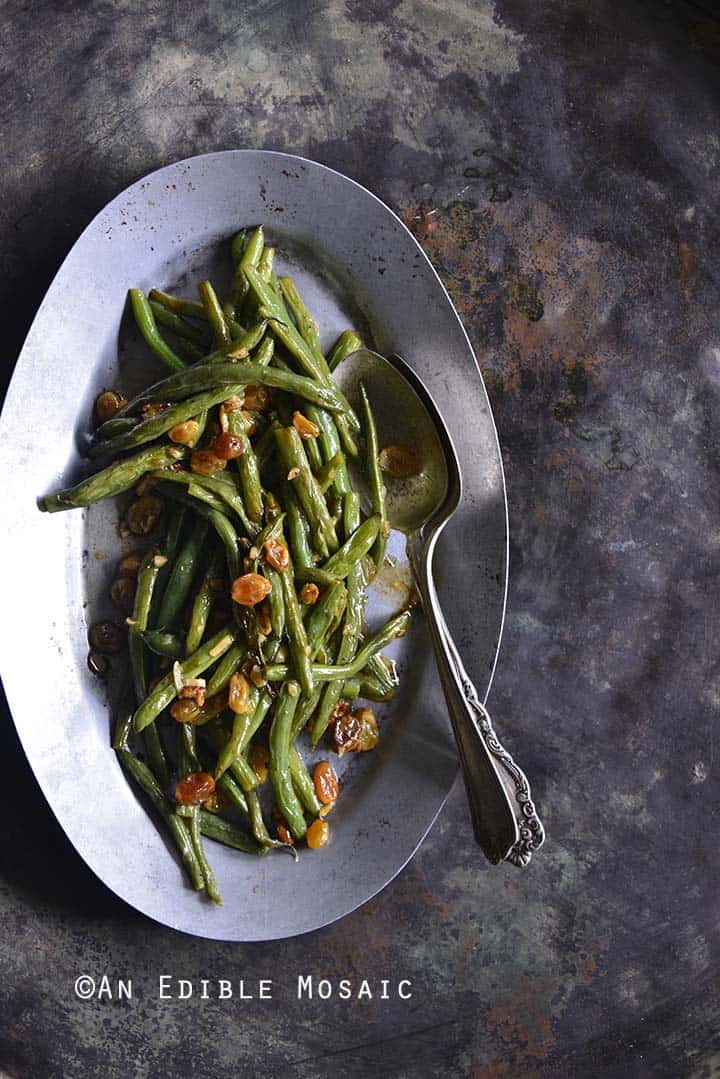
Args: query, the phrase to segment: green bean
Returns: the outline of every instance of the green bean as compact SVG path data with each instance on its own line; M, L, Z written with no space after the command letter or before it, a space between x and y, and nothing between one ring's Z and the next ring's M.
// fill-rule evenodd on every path
M328 587L339 582L339 578L327 572L321 567L315 565L311 565L306 567L298 567L295 571L296 580L300 582L312 582L324 587Z
M267 829L263 816L259 797L257 791L253 789L247 796L249 810L252 824L253 834L260 845L266 848L284 848L294 854L294 849L271 837Z
M202 766L197 752L196 743L196 734L195 727L188 723L179 723L180 732L181 750L179 768L181 776L189 773L202 771Z
M267 598L270 620L274 637L278 642L282 639L285 629L286 618L281 573L266 564L263 568L263 574L270 583L271 589Z
M342 452L338 451L334 456L317 470L315 470L315 477L322 492L326 494L329 488L334 485L338 471L344 466L344 458Z
M370 658L366 666L366 673L388 689L393 691L398 686L399 682L396 665L394 661L390 658L378 653Z
M271 319L271 327L283 344L297 360L303 370L313 378L321 382L327 377L324 369L326 365L324 359L320 361L292 323L282 300L274 291L268 282L264 281L257 270L248 267L246 274L250 287L262 309L266 310Z
M338 580L346 578L353 566L362 561L372 547L378 535L381 520L379 516L373 516L366 519L353 533L347 541L323 564L322 569L325 573Z
M172 465L186 456L186 450L176 446L155 446L143 450L132 457L117 461L73 487L58 491L41 499L39 508L48 512L55 512L72 508L87 506L103 499L117 495L133 487L147 472Z
M137 417L125 416L120 417L113 417L101 425L102 435L99 428L95 431L95 437L111 438L119 434L124 434L131 430L136 426L138 421Z
M234 722L234 731L229 738L221 728L208 726L204 732L215 747L219 755L215 771L215 779L217 780L229 769L246 794L251 790L258 786L259 781L257 776L240 750L236 751L241 739L235 737L236 722ZM235 721L242 720L242 733L251 730L253 716L252 712L244 716L235 716ZM247 734L248 741L253 735Z
M249 518L256 523L261 522L263 511L262 488L258 463L251 442L244 429L244 420L241 410L235 409L228 414L228 430L239 438L243 447L243 453L235 461L240 479L244 502Z
M290 479L299 501L312 529L315 544L321 557L326 557L328 552L336 551L338 544L334 522L330 516L324 497L310 469L306 454L300 436L293 427L278 427L275 431L275 438L283 470Z
M132 729L132 718L134 710L132 688L130 683L126 683L121 699L112 741L112 748L116 750L129 750L128 740Z
M299 568L306 568L312 565L312 554L309 543L310 528L306 518L300 506L294 491L288 482L284 486L284 499L286 510L289 545L295 569L296 576Z
M158 625L161 629L172 630L176 620L189 594L207 533L208 525L207 521L201 518L195 524L191 534L182 548L174 564L160 608L158 616Z
M264 246L264 231L262 226L257 226L249 236L241 259L241 263L244 270L257 266L261 258Z
M295 674L300 683L304 696L311 696L314 686L310 658L311 651L296 592L290 567L280 575L285 609L289 646Z
M264 337L267 326L267 320L261 320L249 328L241 337L236 340L232 354L243 348L249 351L259 346Z
M338 624L346 607L348 596L348 590L342 582L336 582L328 588L310 610L305 626L307 638L311 651L311 659L315 658L317 651L328 637L333 628Z
M207 351L207 339L200 329L188 322L184 318L155 300L151 299L148 304L157 322L169 329L177 336L204 349L201 355Z
M148 299L142 290L132 288L127 292L136 323L144 339L153 352L165 365L173 370L180 371L184 370L187 365L170 347L164 340L160 334Z
M245 647L239 644L233 644L218 663L207 683L206 696L211 697L218 693L227 686L232 676L238 669L247 657L247 651Z
M158 655L175 659L183 658L185 654L185 649L183 641L177 634L158 630L146 630L142 635L142 639L148 648L153 652Z
M183 471L162 473L158 472L156 477L164 482L186 486L191 497L200 498L214 509L224 513L230 508L237 516L247 534L252 537L257 532L257 527L250 519L241 495L234 483L225 481L220 475L208 476ZM198 489L202 489L213 497L207 498Z
M377 679L371 676L357 676L353 678L345 680L341 687L340 696L348 700L354 700L360 698L377 702L386 702L392 699L395 691L393 687L389 688ZM329 686L334 688L336 684L331 682ZM323 687L325 690L330 687Z
M206 280L198 284L197 288L209 322L214 331L216 345L221 346L231 345L233 339L226 319L216 293L211 283Z
M274 353L274 340L270 335L265 335L253 355L252 362L258 365L265 366L269 364L273 357Z
M316 817L323 807L323 803L318 799L312 779L295 746L291 746L289 753L289 768L293 785L305 809Z
M275 248L265 246L261 256L257 264L257 270L265 283L270 283L273 271L273 266L275 254Z
M298 330L308 347L317 355L322 355L318 328L304 304L291 277L285 276L279 278L278 284L288 308L294 319Z
M333 412L340 412L347 406L344 397L337 387L321 385L309 378L282 370L277 367L249 362L240 364L230 362L213 364L204 362L161 380L138 395L121 408L113 419L136 413L146 404L169 401L180 401L200 393L225 388L228 397L235 393L239 378L243 379L243 385L251 384L268 386L315 403ZM104 438L104 424L97 431Z
M310 697L301 699L296 710L291 736L291 744L295 741L301 732L306 728L309 721L318 706L322 694L326 687L324 684L318 684Z
M290 742L294 715L298 702L300 689L297 682L289 681L282 686L276 703L274 715L269 734L269 772L279 808L286 820L294 838L299 840L305 833L307 828L302 808L294 791L290 769Z
M222 563L218 550L211 555L194 599L191 611L189 627L186 638L185 649L186 654L190 654L198 648L203 638L215 595L215 584L222 572Z
M202 411L222 402L228 397L243 391L243 386L237 384L229 386L221 385L186 399L139 423L130 431L108 440L95 442L88 449L88 456L94 456L118 453L157 439L177 424L192 418Z
M147 625L155 585L160 568L154 551L150 551L145 556L138 570L137 581L132 618L129 627L129 650L136 700L137 705L147 696L147 688L142 635ZM167 787L170 779L166 760L156 723L147 725L143 733L145 748L153 771L162 787Z
M200 675L226 652L235 641L235 629L229 625L219 631L194 653L180 664L182 678L195 677ZM134 719L135 730L141 730L154 720L177 696L172 673L168 673L151 691L137 710Z
M164 482L157 485L158 492L166 496L194 509L196 513L210 521L224 545L229 574L233 581L240 573L240 558L236 532L232 522L224 513L207 505L176 489L173 484Z
M369 658L386 647L395 639L404 635L407 631L411 615L409 611L404 611L389 620L376 635L365 644L352 662L333 664L313 664L311 669L314 680L321 682L330 682L335 680L352 678L363 670ZM290 676L290 668L284 664L271 664L264 667L264 676L268 682L282 682Z
M306 409L308 417L320 428L320 435L318 441L324 459L327 465L332 461L337 462L333 482L334 491L340 496L348 492L351 488L347 467L340 446L338 433L333 416L326 411L310 404Z
M237 267L241 260L247 237L247 229L243 228L234 235L231 242L231 259L233 267Z
M304 304L291 278L284 277L279 279L279 286L285 301L294 319L301 337L314 355L321 371L321 381L328 381L330 373L329 368L322 351L317 327ZM357 447L351 435L346 417L337 417L337 427L344 446L351 456L357 456ZM313 442L308 444L308 455L314 470L320 466L319 451ZM313 459L315 454L319 455L316 460Z
M363 624L365 597L365 584L360 560L356 560L351 566L347 578L348 600L346 608L346 618L338 654L338 663L349 663L355 656ZM315 746L327 727L342 693L343 682L335 681L324 687L311 730L311 744ZM343 497L343 518L344 532L349 541L358 531L360 519L360 498L355 492L348 492Z
M157 557L155 550L150 550L144 557L138 570L133 610L128 632L128 643L134 687L138 705L147 694L146 675L144 666L143 635L146 630L155 586L162 563Z
M172 502L168 509L166 531L161 558L166 559L161 565L154 589L148 621L148 625L156 626L157 614L162 598L182 536L186 513L186 507Z
M191 842L203 875L206 890L209 897L217 905L223 905L213 872L206 857L200 831L200 806L194 805L181 805L176 808L176 814L186 820L189 826Z
M216 788L220 790L225 794L232 805L236 809L249 819L249 810L246 795L231 776L223 775L216 782Z
M199 302L175 297L161 290L154 288L150 290L149 297L150 302L156 302L168 310L180 316L189 317L207 322L207 314L203 305Z
M232 848L251 854L261 855L266 853L266 849L262 847L252 838L237 826L206 810L201 807L199 819L200 831L205 836Z
M147 796L168 824L171 834L196 890L203 890L204 882L202 871L185 824L170 808L157 781L148 767L127 750L116 748L116 753L120 762Z
M338 338L330 352L327 361L330 371L333 372L340 363L349 355L363 347L361 339L351 330L345 330Z
M386 490L383 480L378 458L379 448L377 429L367 393L362 382L360 384L361 412L366 444L365 469L368 477L372 500L373 512L380 520L379 532L371 550L371 555L377 572L384 564L388 537L390 531L386 508Z

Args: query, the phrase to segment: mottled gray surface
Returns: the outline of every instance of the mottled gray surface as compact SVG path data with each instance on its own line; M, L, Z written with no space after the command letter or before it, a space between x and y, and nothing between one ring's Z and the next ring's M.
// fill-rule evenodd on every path
M235 146L263 146L311 155L365 183L402 214L434 260L463 315L487 378L506 460L512 536L511 588L505 642L490 701L512 748L520 744L551 838L528 872L486 869L472 843L459 785L422 851L403 875L370 905L325 931L280 945L224 946L183 937L153 925L114 899L83 867L45 808L7 720L2 726L4 825L0 834L0 1075L24 1077L307 1076L694 1076L720 1075L715 727L720 704L715 590L720 560L715 432L720 408L720 329L718 311L718 25L699 5L593 2L367 0L279 3L6 3L0 8L3 160L0 242L6 373L50 277L80 229L111 195L151 168L192 153ZM334 977L411 978L412 1001L297 1003L291 998L295 976L313 972ZM275 1002L159 1002L154 983L160 971L191 978L276 979ZM82 1003L71 992L78 973L133 976L133 1002Z

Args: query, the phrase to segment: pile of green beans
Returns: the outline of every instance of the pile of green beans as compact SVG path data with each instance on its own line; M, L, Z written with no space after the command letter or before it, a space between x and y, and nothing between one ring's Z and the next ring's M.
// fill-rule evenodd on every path
M349 713L349 700L388 701L397 686L395 667L381 650L407 631L410 614L402 610L370 636L365 627L366 586L384 561L388 528L377 434L370 400L362 387L357 415L338 387L332 372L362 341L346 329L328 351L292 279L274 274L274 252L259 227L240 231L231 242L233 277L226 295L220 296L210 281L199 282L197 300L176 297L161 289L130 289L128 301L143 341L169 372L128 401L116 392L113 416L104 410L88 444L88 458L104 460L104 467L76 485L43 497L40 508L54 513L129 492L128 526L146 537L146 547L138 553L134 603L127 619L129 662L113 742L120 764L166 827L193 886L219 904L218 889L202 837L257 855L307 839L312 848L325 842L328 826L324 819L335 798L310 775L298 742L307 730L312 748ZM347 456L355 457L367 475L368 512L351 485ZM267 778L272 789L277 838L271 834L260 793ZM154 514L145 528L140 508L149 502ZM307 832L320 824L317 843Z

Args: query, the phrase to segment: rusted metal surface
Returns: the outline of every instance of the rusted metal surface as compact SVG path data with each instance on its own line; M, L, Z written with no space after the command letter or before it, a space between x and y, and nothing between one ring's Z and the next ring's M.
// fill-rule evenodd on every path
M73 854L42 802L7 721L2 726L5 823L0 835L0 1071L8 1076L375 1075L419 1077L714 1076L719 1068L716 795L713 733L720 703L716 658L719 554L716 433L720 403L717 189L718 23L699 5L453 0L433 5L414 0L179 5L151 0L147 5L6 4L0 13L4 39L2 287L7 372L38 300L77 232L112 194L153 167L189 154L238 145L259 145L306 154L355 177L399 210L434 261L467 324L488 384L506 462L511 524L511 587L504 645L490 701L512 748L517 737L551 838L527 874L484 866L471 840L460 786L413 864L374 902L326 931L280 945L226 946L179 937L144 920L104 891ZM274 1001L158 1001L157 975L189 978L274 979ZM412 980L412 1000L296 1001L297 975ZM71 988L80 973L133 977L135 1000L81 1002Z

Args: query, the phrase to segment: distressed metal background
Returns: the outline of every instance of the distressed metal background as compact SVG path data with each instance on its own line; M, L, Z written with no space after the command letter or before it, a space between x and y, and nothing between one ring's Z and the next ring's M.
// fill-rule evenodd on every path
M116 900L83 868L43 805L8 723L2 726L4 812L0 843L0 1069L10 1077L344 1076L711 1077L720 1071L717 787L713 740L720 702L717 583L720 566L716 432L720 408L718 252L718 24L698 4L561 0L346 1L191 5L94 3L6 3L1 7L3 158L0 246L5 369L10 370L39 298L78 232L109 197L150 168L193 153L235 146L265 146L309 155L357 178L398 209L428 251L464 317L485 374L505 455L512 537L509 617L490 703L513 745L518 740L552 839L526 875L483 867L470 838L459 784L418 857L376 901L331 928L283 945L227 946L199 942L156 927ZM157 1002L153 980L161 970L185 977L275 978L273 1004ZM295 975L411 977L413 1001L298 1003L291 998ZM135 978L136 1000L126 1003L82 1003L71 992L75 976L105 971Z

